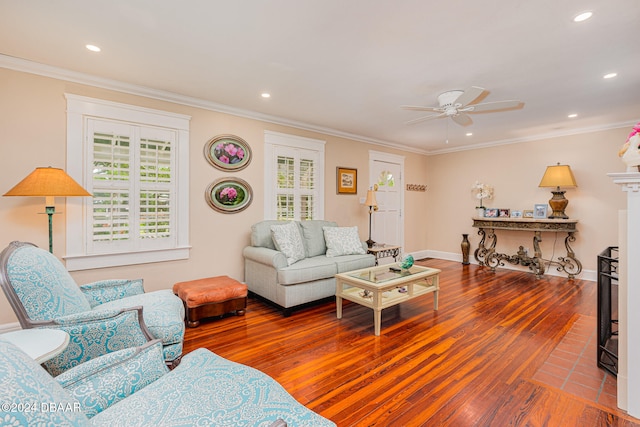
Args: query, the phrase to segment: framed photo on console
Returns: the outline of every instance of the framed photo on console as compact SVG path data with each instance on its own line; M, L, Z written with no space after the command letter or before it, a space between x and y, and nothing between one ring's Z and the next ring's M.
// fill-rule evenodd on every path
M536 204L534 205L533 218L536 219L546 219L547 215L547 204Z
M485 211L485 217L490 218L497 218L499 213L499 210L496 208L486 208Z

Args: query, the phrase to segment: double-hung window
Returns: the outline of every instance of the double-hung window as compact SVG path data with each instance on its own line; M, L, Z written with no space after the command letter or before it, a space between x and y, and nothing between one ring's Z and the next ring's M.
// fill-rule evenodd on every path
M188 117L126 105L67 95L68 115L68 172L80 182L94 196L89 200L77 203L67 203L67 266L70 270L181 259L188 258Z
M322 219L324 214L324 141L267 131L265 135L265 215L266 219L291 220L299 220Z

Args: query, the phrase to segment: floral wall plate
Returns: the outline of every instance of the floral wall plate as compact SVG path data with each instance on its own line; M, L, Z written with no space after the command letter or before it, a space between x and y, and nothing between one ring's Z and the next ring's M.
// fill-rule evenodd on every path
M210 207L219 212L226 213L234 213L239 212L247 208L252 203L252 190L250 185L244 180L236 178L222 178L215 181L207 187L205 194L205 198Z
M210 164L219 169L227 171L235 171L243 169L250 163L252 155L250 147L243 139L233 135L219 135L209 140L205 146L204 153Z

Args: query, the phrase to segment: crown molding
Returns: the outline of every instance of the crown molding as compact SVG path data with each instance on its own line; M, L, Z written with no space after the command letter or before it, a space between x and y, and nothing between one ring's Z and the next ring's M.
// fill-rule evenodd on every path
M628 127L635 125L633 121L550 133L532 135L527 137L496 141L470 146L454 147L435 150L422 150L387 141L355 134L280 117L243 109L198 98L186 96L172 92L159 90L73 71L7 55L0 54L0 67L18 71L96 87L197 108L223 113L273 124L286 126L290 127L370 144L425 155L434 155L473 150L498 146L593 132L598 131Z

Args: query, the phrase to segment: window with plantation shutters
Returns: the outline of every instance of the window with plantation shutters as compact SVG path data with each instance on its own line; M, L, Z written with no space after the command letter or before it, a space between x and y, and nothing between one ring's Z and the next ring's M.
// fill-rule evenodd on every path
M291 220L323 219L323 195L324 145L323 141L272 132L265 132L265 215L266 219Z
M68 146L78 148L69 152L82 153L82 159L77 170L85 187L93 196L76 209L70 209L68 216L68 248L67 265L70 270L188 258L188 121L182 116L174 117L162 112L68 95L69 116L75 120L68 120L69 128L75 130L75 138L68 139ZM81 227L69 223L69 217L81 220ZM96 111L104 114L95 116Z

